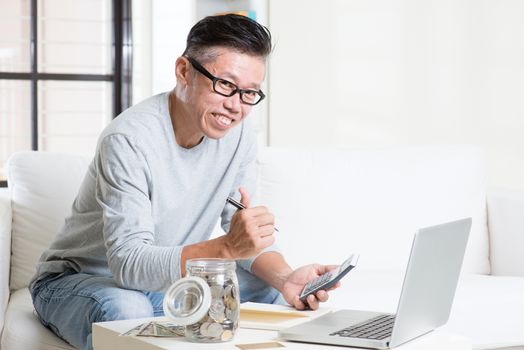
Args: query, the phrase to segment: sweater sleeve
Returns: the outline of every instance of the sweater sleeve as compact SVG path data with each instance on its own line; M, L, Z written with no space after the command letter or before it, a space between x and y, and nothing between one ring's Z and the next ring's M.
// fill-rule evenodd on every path
M168 288L172 282L180 278L180 264L181 246L168 247L162 246L155 246L155 226L153 220L149 189L152 180L146 158L143 153L128 136L120 134L112 134L104 137L100 142L96 158L97 175L96 184L96 198L103 210L103 234L109 269L118 285L125 288L144 290L162 290Z
M240 201L239 187L245 187L250 195L250 202L252 207L258 205L258 201L256 188L257 180L257 166L256 162L257 156L257 146L256 137L247 127L243 132L251 132L249 139L250 141L247 151L242 161L233 186L229 195L234 198ZM265 252L274 251L280 252L276 244L273 244L254 256L247 259L243 259L237 260L237 264L245 270L251 273L251 266L258 256ZM221 216L221 225L225 233L229 231L232 217L237 209L230 205L226 205Z

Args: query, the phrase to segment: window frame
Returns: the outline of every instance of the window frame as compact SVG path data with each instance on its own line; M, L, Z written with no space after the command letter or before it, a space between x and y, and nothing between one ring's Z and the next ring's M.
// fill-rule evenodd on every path
M31 68L30 72L0 72L0 80L18 80L30 82L31 118L31 150L37 151L39 134L38 125L38 82L47 80L64 81L103 81L112 82L113 92L113 119L132 104L132 75L133 61L132 28L132 0L112 0L112 66L113 70L112 74L86 74L38 73L38 0L30 0L30 62ZM0 180L0 187L7 187L7 180Z

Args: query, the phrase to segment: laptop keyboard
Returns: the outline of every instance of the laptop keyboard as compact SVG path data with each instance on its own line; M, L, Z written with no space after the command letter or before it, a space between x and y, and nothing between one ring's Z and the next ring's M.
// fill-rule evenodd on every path
M374 339L381 340L386 338L390 336L391 334L395 318L395 315L380 315L370 319L358 324L351 326L330 334L332 336L336 336L358 338Z

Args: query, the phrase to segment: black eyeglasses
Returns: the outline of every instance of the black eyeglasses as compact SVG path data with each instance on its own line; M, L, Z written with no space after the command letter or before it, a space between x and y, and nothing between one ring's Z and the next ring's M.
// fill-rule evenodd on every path
M196 70L203 75L210 79L213 83L213 88L214 92L223 96L230 97L238 93L240 94L240 100L244 103L250 105L256 105L265 98L265 94L259 90L244 89L240 89L237 85L227 80L215 77L198 62L191 57L185 56Z

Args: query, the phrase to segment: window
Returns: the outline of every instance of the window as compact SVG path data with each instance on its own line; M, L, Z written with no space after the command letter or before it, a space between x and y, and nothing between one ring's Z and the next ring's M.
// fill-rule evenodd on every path
M131 81L132 59L131 30L131 0L12 0L0 2L0 185L6 186L5 162L13 152L24 150L54 151L87 155L93 154L99 133L111 119L131 104Z

